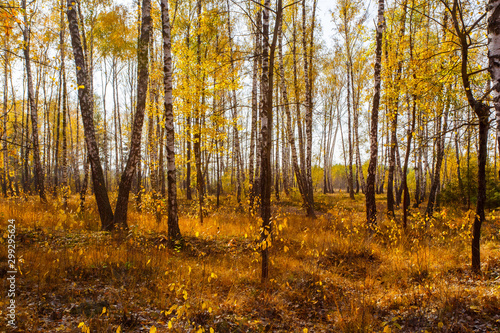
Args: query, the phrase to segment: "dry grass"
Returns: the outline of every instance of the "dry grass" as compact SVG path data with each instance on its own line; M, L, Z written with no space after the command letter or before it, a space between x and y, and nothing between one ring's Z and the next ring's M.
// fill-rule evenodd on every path
M193 204L183 203L179 223L185 239L184 247L166 248L166 220L158 224L146 198L142 214L131 205L129 217L130 232L125 237L98 231L99 221L94 202L90 198L85 212L77 212L77 197L71 198L68 211L64 211L60 202L54 201L44 208L33 197L26 201L15 199L0 201L0 226L6 231L7 219L16 219L18 256L22 260L17 281L17 315L20 332L82 332L81 322L93 332L133 332L148 331L153 325L161 332L211 332L266 332L270 331L301 332L363 332L402 331L457 332L500 331L500 222L496 212L491 212L484 228L482 248L483 274L475 277L469 269L470 230L472 214L444 209L426 226L418 211L412 211L409 228L405 233L399 225L400 215L393 221L386 220L381 212L378 234L369 237L364 227L364 198L358 195L353 203L342 193L333 195L318 195L319 218L313 220L304 217L294 196L276 203L274 211L274 238L271 250L271 280L263 285L260 281L260 254L257 247L259 220L238 209L232 198L225 198L224 207L217 210L210 199L203 225L199 221ZM4 284L7 267L5 239L1 238L0 275Z

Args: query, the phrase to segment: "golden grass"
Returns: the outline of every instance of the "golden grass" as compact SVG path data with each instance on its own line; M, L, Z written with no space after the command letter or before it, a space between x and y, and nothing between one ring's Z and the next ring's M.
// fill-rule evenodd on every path
M393 222L381 216L378 233L371 237L364 228L364 199L358 195L353 203L346 194L318 195L318 219L305 218L294 197L275 202L271 254L271 279L265 284L260 283L259 219L242 211L228 197L224 207L217 210L209 197L207 213L202 226L191 204L183 203L179 222L185 241L183 248L167 248L165 217L159 225L146 197L142 212L137 211L131 201L129 216L129 233L121 236L98 231L99 221L93 198L89 198L84 212L78 212L78 197L71 197L67 212L56 199L44 207L35 198L0 200L0 226L6 231L7 219L16 219L18 249L16 255L21 259L17 290L19 332L43 331L82 332L81 322L93 332L134 332L155 327L161 332L260 332L271 331L294 332L340 332L425 331L498 331L500 316L500 238L497 212L491 212L484 228L482 250L483 274L475 277L470 271L469 260L471 214L445 209L426 226L418 211L413 210L407 232L399 226L400 215ZM0 275L6 275L6 245L0 252Z

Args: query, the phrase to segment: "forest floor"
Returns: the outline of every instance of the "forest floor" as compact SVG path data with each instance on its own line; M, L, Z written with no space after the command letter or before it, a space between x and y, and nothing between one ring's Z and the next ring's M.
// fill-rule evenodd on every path
M270 252L270 280L264 285L260 279L260 253L258 249L259 220L238 207L233 197L223 197L220 209L215 209L214 198L209 198L203 225L196 214L196 203L182 202L179 222L184 239L183 247L167 248L166 218L157 225L152 206L145 197L143 212L139 214L132 203L129 212L129 232L125 236L98 231L99 221L94 201L89 197L85 212L77 212L78 198L70 198L68 210L64 211L60 200L55 199L43 207L35 197L27 199L0 199L0 240L0 274L2 289L8 290L7 220L15 219L18 268L16 279L16 312L18 328L13 332L88 332L166 332L500 332L500 214L489 210L482 234L482 274L474 275L470 268L470 234L473 212L453 207L444 207L426 226L419 209L412 209L407 231L402 230L399 212L393 222L380 213L377 233L368 238L365 228L364 196L360 194L352 201L343 192L330 195L316 194L317 219L305 218L297 195L274 202L273 217L274 239ZM2 291L0 332L5 331L8 300ZM379 213L385 208L385 196L378 196Z

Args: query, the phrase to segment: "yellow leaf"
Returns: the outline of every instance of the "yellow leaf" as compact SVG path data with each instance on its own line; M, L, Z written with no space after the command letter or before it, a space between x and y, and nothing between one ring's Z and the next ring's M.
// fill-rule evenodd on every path
M172 325L173 326L171 321L169 321L168 324L168 329L172 329Z
M149 259L146 264L147 266L151 261L151 259Z
M79 84L78 89L83 89L86 87L84 85L80 85Z
M175 304L165 313L165 317L166 316L170 315L173 311L177 309L177 305Z
M122 326L118 326L117 331L116 329L116 333L121 333L122 332L121 327Z
M210 306L208 309L209 314L210 313L212 312L212 308Z
M391 329L390 326L385 326L383 332L384 333L391 333Z
M150 329L150 333L156 333L157 331L156 327L154 326L153 325Z
M441 322L438 323L438 328L441 328L439 329L443 328L444 324Z
M199 236L199 232L196 232L195 235L195 237L198 237Z
M308 333L308 329L306 328L304 328L303 331L303 333Z
M210 333L214 333L215 332L213 328L211 326L210 328Z
M284 246L284 252L286 253L289 249L287 246Z
M103 307L101 315L106 313L106 307Z
M84 326L85 326L84 322L80 322L78 326L78 328L80 328Z

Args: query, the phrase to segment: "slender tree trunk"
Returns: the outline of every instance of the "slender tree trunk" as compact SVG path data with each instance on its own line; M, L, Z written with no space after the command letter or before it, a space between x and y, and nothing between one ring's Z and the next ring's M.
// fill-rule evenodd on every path
M62 86L63 85L59 84L58 92L57 107L57 119L55 113L54 115L56 126L55 124L54 142L55 146L53 159L55 164L54 163L54 167L53 190L53 196L56 197L57 195L57 190L59 186L59 160L60 152L59 154L60 140L61 114L62 102L61 97L62 99ZM62 82L62 65L59 71L59 82Z
M4 75L3 108L2 112L3 120L2 147L3 152L2 185L2 190L4 197L8 197L7 190L7 183L9 171L8 169L7 138L7 134L8 130L7 125L7 119L8 115L7 111L8 105L8 69L9 55L7 47L7 43L5 40L4 47L5 48L4 55ZM13 193L10 194L13 195Z
M128 200L133 177L140 154L140 149L146 102L149 73L148 65L149 59L149 44L152 27L151 10L151 4L150 0L143 0L142 7L141 34L138 42L137 55L138 62L137 71L137 104L133 123L129 155L126 165L121 177L115 211L114 224L120 228L127 229L127 222Z
M480 246L481 228L482 224L485 219L486 187L486 172L487 154L488 156L487 148L489 121L488 122L489 114L489 110L487 106L481 103L476 110L479 120L479 140L478 163L478 187L476 209L476 213L473 226L472 247L472 270L479 273L481 269L480 262Z
M471 46L470 41L470 31L467 27L463 26L462 15L462 7L459 5L458 0L454 0L452 7L446 7L450 12L453 21L453 25L460 44L461 58L461 77L463 89L469 105L472 109L479 120L478 177L476 212L473 226L472 245L472 270L477 273L481 271L480 260L480 245L481 227L485 219L486 185L486 167L488 151L487 147L489 124L489 107L482 100L478 100L474 97L468 70L469 62L468 53ZM489 55L490 61L494 62L498 56L498 50L492 48L496 43L498 33L500 29L498 25L500 10L498 1L491 0L489 4L488 9ZM495 65L490 62L490 72L497 70Z
M406 229L407 227L407 223L408 209L410 204L410 200L409 191L407 184L407 180L408 166L411 149L411 144L413 133L415 128L416 108L416 97L417 96L413 95L413 101L411 119L411 124L407 130L407 142L404 162L402 183L401 185L403 192L403 228Z
M298 137L298 146L300 161L301 172L305 178L306 177L305 173L306 173L305 167L306 163L304 138L303 137L303 124L301 110L300 106L301 104L299 96L300 95L298 77L298 71L297 48L296 44L297 42L297 37L295 15L295 9L294 9L292 18L293 26L292 36L293 74L294 95L294 99L296 114L296 121ZM306 190L307 192L307 184L304 184Z
M32 80L30 52L30 24L28 21L28 17L26 9L26 0L22 0L22 6L24 13L24 20L25 26L23 30L24 44L24 54L27 79L28 93L28 98L32 129L32 146L33 154L34 172L35 186L42 203L46 203L47 201L45 193L44 178L43 168L41 164L38 133L38 124L37 107L35 103L35 99Z
M349 195L351 199L354 199L354 188L353 167L353 156L352 139L351 135L352 131L351 120L352 116L351 113L351 96L350 98L351 92L351 72L348 65L347 94L347 111L348 123L347 127L348 135L348 181ZM347 36L346 39L347 41Z
M23 75L23 85L22 104L21 129L22 127L21 143L21 147L20 154L22 161L21 182L23 191L23 195L25 199L29 192L29 182L28 161L29 143L27 139L25 139L29 137L29 123L28 112L29 112L27 104L25 103L26 87L25 81L26 75ZM26 74L25 69L23 74Z
M136 191L136 209L139 213L142 212L142 195L143 191L142 178L142 163L140 155L137 167L137 175L136 184L137 182Z
M233 44L231 26L231 20L230 13L229 0L227 0L228 26L228 32L230 53L231 71L231 80L232 84L231 99L232 99L230 103L232 111L233 131L234 145L235 151L234 151L236 167L237 189L236 198L237 196L237 203L241 208L241 177L241 171L240 154L241 156L240 147L240 143L238 129L237 103L237 99L235 87L235 68L233 50Z
M429 194L427 207L426 210L426 218L429 219L431 218L434 212L435 204L437 201L437 194L440 184L440 172L444 156L444 136L447 129L447 125L448 109L442 115L438 115L437 123L436 144L436 163L434 169L432 182ZM444 117L444 122L442 130L441 128L441 118ZM449 102L444 107L448 108Z
M172 82L172 67L171 44L171 29L169 15L168 0L161 0L162 22L162 29L164 60L163 64L164 78L164 93L165 97L164 101L165 115L164 113L166 134L167 160L168 214L168 237L171 242L177 241L182 237L178 223L176 177L175 154L175 135L173 109Z
M186 164L186 200L192 200L191 185L191 127L191 108L188 108L188 114L186 118L186 143L187 147L186 156L187 161ZM189 27L188 27L186 35L186 46L188 49L190 48ZM189 85L190 77L191 76L187 75L187 81ZM190 106L189 98L188 103Z
M417 152L415 172L416 183L415 188L415 201L414 208L418 208L423 199L421 195L421 191L423 174L422 161L423 149L422 144L415 143L415 149ZM423 135L421 130L422 120L420 113L418 116L417 132L416 135L421 141Z
M378 18L376 38L376 46L375 71L374 75L375 81L375 89L371 117L370 142L370 160L368 170L367 182L366 203L367 220L370 230L377 221L376 212L377 212L375 198L375 178L377 166L378 140L378 116L380 96L380 89L381 79L380 75L381 69L382 41L382 37L384 26L384 0L379 0L378 5Z
M363 171L363 167L361 161L360 149L359 138L359 109L358 111L359 105L359 92L358 90L356 101L356 103L353 102L354 124L354 138L355 142L356 162L356 169L359 176L360 183L362 192L364 195L366 192L366 185L364 176ZM355 85L351 84L353 88L353 96L354 94L354 86ZM351 72L351 78L353 76Z
M113 215L105 183L102 167L99 158L99 151L96 139L94 123L93 122L93 97L90 88L87 66L82 47L76 11L72 0L68 0L67 5L68 9L67 13L75 63L78 88L78 95L84 128L88 154L92 171L93 186L102 226L103 230L112 230L114 226L113 223Z
M159 154L158 167L159 171L158 173L159 189L161 197L165 199L167 189L166 188L165 180L164 159L165 139L165 135L166 135L165 131L164 126L161 126L161 122L159 113L157 113L157 133L159 133ZM165 119L164 117L161 118Z
M256 14L256 23L257 27L254 32L255 34L253 61L252 88L252 105L251 128L250 148L249 159L249 174L250 196L250 211L254 210L255 196L257 193L256 182L258 182L255 176L254 167L254 159L257 134L257 126L258 110L259 106L257 101L258 97L258 85L259 63L260 53L261 29L261 18L262 14L259 9Z
M310 69L311 64L309 59L312 55L312 49L311 52L311 56L309 57L307 48L306 29L306 0L302 0L302 40L304 67L305 91L305 108L306 112L305 117L306 147L306 155L305 172L309 205L314 209L313 185L312 180L312 116L313 112L312 91L312 74L310 73ZM314 26L315 18L316 0L314 2L312 17L312 25L311 38L313 38Z
M148 127L148 140L149 162L151 192L154 208L156 221L159 225L162 216L161 212L161 208L158 197L159 191L157 155L158 132L155 132L155 128L154 124L155 120L155 111L157 111L158 105L156 86L156 82L150 78L149 81L149 94ZM151 56L152 68L154 65L154 47L151 42Z
M196 79L197 81L197 97L195 115L195 130L193 136L194 141L193 146L195 157L196 174L197 184L200 223L203 224L203 210L205 190L205 186L202 168L202 161L201 142L202 138L201 134L202 128L202 119L201 121L204 105L204 77L201 78L201 22L202 3L201 0L198 0L197 7L198 30L197 35L197 56L198 74ZM201 93L201 104L199 94Z
M85 202L88 185L89 174L90 160L88 154L89 153L85 154L85 158L83 166L84 166L84 177L82 186L80 190L80 212L83 212L85 208Z
M462 178L461 171L460 163L461 163L460 159L460 155L459 136L459 130L457 130L455 134L454 140L455 146L455 155L457 167L457 176L459 187L460 194L462 199L466 200L465 189ZM455 126L458 127L458 118L455 118Z
M67 121L68 117L67 98L66 71L65 73L65 51L64 42L65 34L64 11L63 13L64 4L62 0L61 0L60 37L61 64L62 78L62 147L62 186L63 206L66 211L67 207L67 203L69 194L68 175L68 168L67 145Z
M119 160L120 158L118 146L119 145L118 136L118 120L117 107L116 92L115 94L116 87L115 83L116 79L116 68L115 59L113 58L112 68L113 74L112 80L113 110L114 132L115 155L115 180L118 187L119 181L119 164L120 166Z
M493 101L495 109L496 123L497 123L496 130L496 139L497 143L496 145L500 152L500 0L489 0L487 5L488 15L487 30L488 28L488 48L489 70L493 86Z
M310 203L305 182L304 175L299 165L295 140L293 133L292 118L290 110L287 88L285 80L282 45L282 31L281 26L278 32L279 36L278 52L281 92L282 92L283 102L286 115L287 129L287 136L288 142L291 148L293 170L295 174L300 193L302 197L304 207L308 216L315 217L313 207Z
M262 223L261 236L262 272L261 277L263 282L267 282L269 275L269 245L268 238L271 234L271 167L272 134L273 122L273 107L272 109L273 93L274 57L279 27L281 23L282 7L282 0L278 0L277 7L275 24L272 43L269 43L269 16L270 0L265 0L265 5L263 15L263 57L262 75L263 103L261 129L261 213Z
M106 135L104 142L103 147L105 159L104 162L104 172L106 187L109 191L110 187L108 176L109 172L109 161L108 140L107 112L106 105L106 94L108 82L108 77L106 65L106 60L104 57L103 61L104 73L104 80L102 80L102 76L103 72L101 72L101 82L104 81L102 88L103 110L103 122L105 137Z

